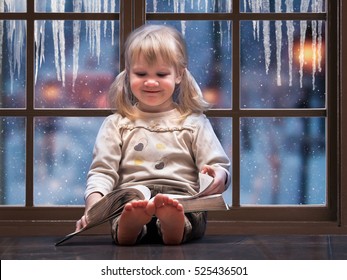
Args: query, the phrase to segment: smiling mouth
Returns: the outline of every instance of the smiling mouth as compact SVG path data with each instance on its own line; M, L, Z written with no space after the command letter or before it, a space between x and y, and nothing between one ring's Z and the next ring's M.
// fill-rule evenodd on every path
M145 90L142 92L149 94L156 94L160 92L159 90L155 91L151 91Z

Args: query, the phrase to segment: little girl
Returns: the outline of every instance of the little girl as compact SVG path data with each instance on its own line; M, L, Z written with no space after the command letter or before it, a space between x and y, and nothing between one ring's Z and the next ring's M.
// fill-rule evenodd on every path
M136 200L125 202L122 213L112 221L112 235L115 242L121 245L132 245L147 237L158 237L166 245L176 245L203 236L206 228L206 212L185 213L182 204L164 194L179 194L194 195L198 190L198 172L206 173L215 178L209 194L225 192L230 181L229 167L230 163L206 116L202 113L210 107L204 100L196 82L187 69L187 54L184 40L179 32L173 28L165 26L146 25L131 33L125 44L125 70L119 74L110 89L110 101L117 111L106 119L100 129L95 144L92 163L89 171L85 196L86 203L85 212L96 202L112 190L141 184L148 186L154 199L150 201ZM86 226L89 218L85 214L76 224L76 230Z

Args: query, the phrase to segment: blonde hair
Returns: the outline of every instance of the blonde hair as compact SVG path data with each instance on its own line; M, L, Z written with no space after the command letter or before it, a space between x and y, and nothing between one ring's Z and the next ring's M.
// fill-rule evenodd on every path
M182 119L193 113L201 113L209 109L210 105L203 98L200 88L195 80L188 70L187 65L188 60L185 42L182 35L175 29L171 27L162 25L145 25L132 32L126 40L124 56L125 60L125 69L117 76L110 89L109 94L109 100L111 107L115 107L118 113L125 117L132 119L136 118L133 105L137 102L130 89L129 74L130 67L135 60L139 58L140 55L143 56L150 65L156 62L157 58L160 57L175 68L176 74L181 77L181 81L176 90L177 98L175 98L178 105L178 109L182 115Z

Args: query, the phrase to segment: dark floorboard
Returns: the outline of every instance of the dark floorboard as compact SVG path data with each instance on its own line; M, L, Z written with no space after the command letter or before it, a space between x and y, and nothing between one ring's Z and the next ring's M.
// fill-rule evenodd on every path
M178 246L164 246L160 244L142 244L128 247L116 246L109 236L77 236L60 246L53 245L62 237L0 237L0 259L5 260L32 260L92 260L120 259L124 260L133 259L139 260L170 259L175 260L180 259L197 260L201 259L208 260L218 259L255 260L347 260L347 236L335 235L331 236L323 235L296 235L264 236L260 235L248 236L208 236L196 241Z

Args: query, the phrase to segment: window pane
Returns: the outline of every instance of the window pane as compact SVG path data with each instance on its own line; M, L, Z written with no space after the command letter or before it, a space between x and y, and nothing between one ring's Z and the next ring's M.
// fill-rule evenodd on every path
M26 12L27 7L26 5L27 0L10 0L4 1L6 0L0 0L0 12Z
M25 108L26 75L25 73L26 65L26 22L18 20L0 20L0 108Z
M210 0L201 1L191 0L146 0L146 6L147 12L156 12L160 13L164 12L173 13L192 13L196 12L203 13L211 13L216 12L223 13L232 11L232 0L224 0L220 1Z
M326 202L326 162L325 139L325 118L243 118L241 121L241 204L315 204L324 205Z
M325 88L326 73L325 72L325 51L324 47L325 39L325 22L319 21L260 21L258 26L251 21L245 21L241 23L241 108L325 108L326 93ZM305 31L301 37L300 32L300 28L306 28ZM288 35L288 30L294 31ZM304 44L299 43L304 39ZM305 58L300 60L301 57Z
M58 205L73 205L84 204L84 193L87 173L91 164L93 148L96 136L104 118L50 117L40 117L35 119L35 149L34 181L35 195L34 200L36 205L45 205L49 204ZM231 158L231 120L228 118L212 118L210 121L228 156ZM226 201L231 203L231 188L225 194Z
M303 1L305 0L292 0L270 1L248 0L240 0L240 4L241 12L247 12L266 13L271 12L284 13L289 13L293 12L297 13L302 12L302 13L307 12L311 13L312 12L316 13L319 12L325 12L325 0L309 1L310 0ZM279 3L279 5L276 4Z
M231 162L232 146L232 141L231 143L232 135L232 122L231 118L209 118L209 119L214 130L216 135L220 141L224 149ZM232 187L230 186L229 188L223 195L225 199L226 203L231 205L232 201ZM229 169L230 173L231 173L231 168Z
M84 193L87 175L92 159L92 153L95 140L98 131L104 118L53 117L40 117L35 119L35 140L34 156L35 160L34 169L34 199L35 205L84 205Z
M106 0L90 1L92 0L84 1L81 0L77 1L75 0L65 1L64 0L65 4L61 6L62 0L35 0L35 11L38 12L77 12L100 13L110 13L119 12L119 0ZM76 4L73 3L76 2Z
M173 26L183 33L186 39L187 48L189 61L188 68L198 83L206 100L215 106L215 108L230 108L231 106L231 56L231 21L220 21L216 22L212 21L169 21L165 22L159 21L147 21L151 24L165 24ZM204 36L199 35L204 33Z
M35 57L36 69L38 71L35 89L35 106L38 108L106 108L107 91L119 70L119 44L118 40L119 26L119 21L109 22L105 34L101 21L37 21L35 25L36 31L44 29L45 30L41 37L43 41L37 40L39 46L39 52L37 52ZM110 24L114 24L113 28Z
M20 117L2 117L0 120L0 205L25 205L25 129L25 119Z

